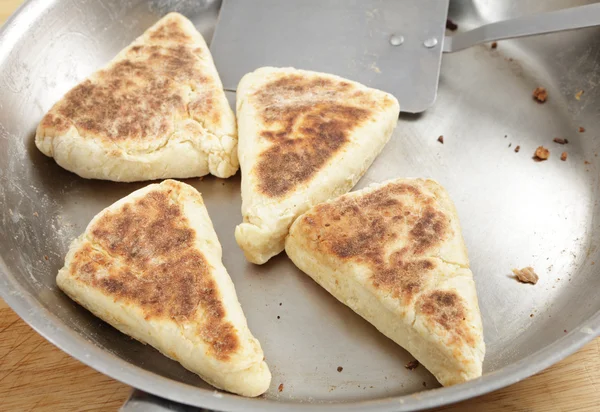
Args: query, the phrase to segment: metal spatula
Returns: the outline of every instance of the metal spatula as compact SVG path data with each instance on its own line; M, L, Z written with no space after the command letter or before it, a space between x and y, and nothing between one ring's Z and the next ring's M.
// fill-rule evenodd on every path
M261 66L287 66L336 74L391 93L400 100L402 111L415 113L424 111L434 103L436 98L442 52L455 52L484 42L600 25L600 3L522 17L490 24L449 37L444 36L449 0L224 0L211 46L213 56L226 90L234 91L243 75Z

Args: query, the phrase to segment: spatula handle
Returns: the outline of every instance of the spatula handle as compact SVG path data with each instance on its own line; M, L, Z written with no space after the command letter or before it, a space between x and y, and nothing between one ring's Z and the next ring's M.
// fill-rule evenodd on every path
M600 3L599 3L525 16L484 25L472 30L444 38L443 52L456 52L477 44L499 40L536 35L566 30L576 29L600 25Z

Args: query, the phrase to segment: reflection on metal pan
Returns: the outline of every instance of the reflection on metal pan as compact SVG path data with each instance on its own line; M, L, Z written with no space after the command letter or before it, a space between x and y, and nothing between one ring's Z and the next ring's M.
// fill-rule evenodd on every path
M330 409L394 411L421 409L472 397L518 381L569 355L600 332L600 279L594 262L600 262L599 194L600 148L600 29L594 28L501 42L495 50L486 45L443 56L437 105L419 116L402 115L393 138L357 187L396 177L433 177L444 185L456 203L477 284L487 347L484 376L467 384L432 390L439 385L423 367L410 371L403 366L413 358L297 270L283 254L260 268L246 262L233 237L234 226L241 220L239 177L222 180L211 178L187 180L202 192L224 250L224 262L232 277L252 331L261 343L273 372L272 388L265 396L254 400L217 392L173 361L117 332L68 299L54 284L69 243L99 210L143 185L84 180L62 169L36 149L32 138L41 115L68 89L105 62L169 10L175 10L189 16L209 41L217 18L219 3L207 1L84 1L78 2L33 0L25 4L0 32L0 201L0 293L10 306L41 334L74 357L108 375L162 398L208 408L230 410L304 410L327 404ZM450 17L465 30L488 22L545 10L550 4L530 0L508 3L476 1L451 2ZM521 284L512 279L511 268L533 266L541 277L536 286ZM540 85L550 93L545 104L537 104L530 94ZM541 144L550 150L549 160L536 163L531 157ZM553 7L568 7L582 2L566 1L551 2ZM566 146L553 143L555 137L568 138ZM566 162L559 159L563 151L569 152Z

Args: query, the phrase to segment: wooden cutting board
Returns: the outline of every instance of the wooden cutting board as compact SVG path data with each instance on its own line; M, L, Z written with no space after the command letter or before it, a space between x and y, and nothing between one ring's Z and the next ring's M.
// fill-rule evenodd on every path
M117 411L131 392L128 386L103 375L73 359L48 342L29 327L0 298L0 411ZM437 410L455 412L475 411L496 412L503 411L526 412L600 412L600 337L573 355L543 372L520 383L484 396ZM0 0L0 24L4 22L23 0Z
M75 360L48 342L29 327L0 298L0 411L116 411L128 396L130 390L128 386L103 375ZM570 357L539 374L502 390L455 405L439 409L437 411L456 412L476 411L493 412L508 411L519 412L600 412L600 337Z

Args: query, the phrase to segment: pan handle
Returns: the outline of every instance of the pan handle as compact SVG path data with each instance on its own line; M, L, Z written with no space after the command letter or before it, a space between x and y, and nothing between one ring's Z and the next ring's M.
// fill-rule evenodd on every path
M130 396L120 409L120 412L216 412L212 410L181 404L158 397L136 389L133 390Z
M475 29L444 38L443 52L455 52L468 48L477 44L499 40L536 35L560 31L576 29L600 25L600 3L576 7L519 17L484 25Z

